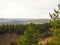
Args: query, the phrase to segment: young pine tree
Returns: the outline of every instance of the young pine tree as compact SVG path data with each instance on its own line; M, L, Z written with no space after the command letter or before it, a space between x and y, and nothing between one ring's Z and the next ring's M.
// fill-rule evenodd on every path
M19 42L20 42L20 45L38 45L38 38L39 30L35 30L34 26L32 25L34 24L29 24L29 25L26 29L23 36L22 37Z
M60 28L59 30L57 26L60 25L59 22L60 22L59 17L59 11L58 11L54 9L54 13L52 14L50 14L51 19L50 23L52 28L49 30L53 31L53 35L51 41L46 44L47 45L60 45L60 35L59 37L60 33Z

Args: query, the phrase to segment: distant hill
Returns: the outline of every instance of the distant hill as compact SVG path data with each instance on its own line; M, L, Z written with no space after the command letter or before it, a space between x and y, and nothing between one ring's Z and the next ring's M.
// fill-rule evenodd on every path
M20 19L21 18L17 19L12 19L0 18L0 24L27 24L32 23L39 24L48 23L49 21L49 19L26 19L22 18Z

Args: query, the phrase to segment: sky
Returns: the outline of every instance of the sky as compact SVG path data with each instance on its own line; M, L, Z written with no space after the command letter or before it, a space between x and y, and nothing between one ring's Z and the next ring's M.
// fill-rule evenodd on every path
M0 18L31 18L35 19L44 18L45 19L46 18L50 18L49 15L49 13L52 13L54 9L57 9L58 8L58 4L60 1L56 0L0 0Z

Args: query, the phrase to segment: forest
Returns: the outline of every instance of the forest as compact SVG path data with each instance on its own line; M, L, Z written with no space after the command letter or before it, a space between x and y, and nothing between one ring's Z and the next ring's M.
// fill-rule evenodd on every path
M60 45L60 25L59 12L58 11L54 9L54 13L52 14L49 13L49 14L51 18L49 23L41 24L31 24L33 23L22 25L24 24L16 25L13 24L11 25L12 24L8 25L10 24L4 25L5 24L0 25L0 35L5 34L14 34L14 33L18 35L16 36L21 36L19 39L18 37L16 41L19 43L17 44L21 45L44 45L43 44L42 43L38 44L40 38L40 40L42 40L46 38L51 37L51 40L46 42L46 44L44 44L45 45ZM18 45L16 44L10 44L13 45Z
M27 29L28 27L32 26L31 29L33 28L35 29L31 30L32 34L34 31L33 30L39 31L38 32L38 38L45 39L43 38L51 37L52 36L52 32L48 29L52 26L48 23L42 24L35 24L29 23L31 24L22 25L24 24L16 25L13 24L12 26L11 24L9 25L10 24L4 25L4 24L0 26L0 35L5 34L14 34L14 33L18 35L19 36L25 35L24 34L24 33ZM30 30L29 28L28 30ZM35 33L36 33L36 32L35 31Z

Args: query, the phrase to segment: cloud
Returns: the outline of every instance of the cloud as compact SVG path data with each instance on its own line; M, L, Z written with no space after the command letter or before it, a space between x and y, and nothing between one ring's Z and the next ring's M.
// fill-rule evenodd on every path
M0 17L5 18L49 18L49 17L48 13L52 12L55 7L56 9L58 4L57 0L0 0Z

